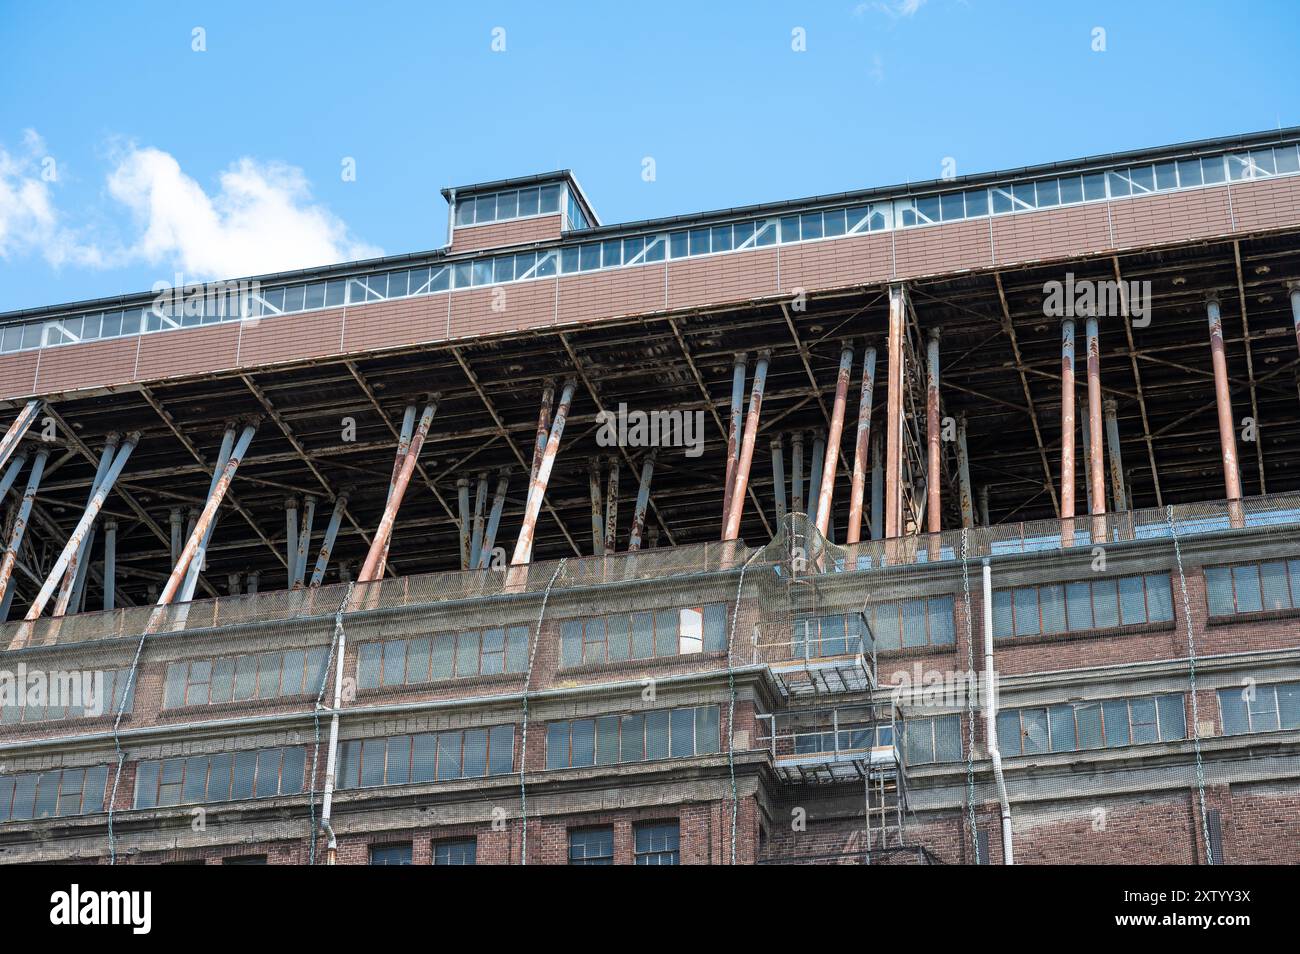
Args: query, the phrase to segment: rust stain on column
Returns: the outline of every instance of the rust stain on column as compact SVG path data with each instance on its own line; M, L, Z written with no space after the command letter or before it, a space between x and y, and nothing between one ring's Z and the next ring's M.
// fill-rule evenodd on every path
M744 386L747 369L747 353L739 352L734 356L732 390L726 464L722 518L725 523L730 510L735 470L738 459L740 446L740 435L743 417Z
M975 526L973 499L970 476L966 418L964 414L959 418L957 425L958 489L960 510L963 527L969 529Z
M860 543L865 484L870 452L870 428L875 375L876 349L868 346L865 351L853 464L848 525L845 540L846 544Z
M928 449L927 472L927 529L932 535L941 532L941 430L939 388L939 333L937 329L931 329L927 346L927 443Z
M1099 362L1099 340L1098 319L1094 316L1086 318L1089 449L1089 484L1091 493L1090 506L1093 519L1092 539L1094 543L1105 538L1105 526L1104 515L1106 511L1105 474L1103 460L1104 438Z
M806 513L804 494L803 465L804 455L804 436L802 432L795 432L792 436L792 449L791 506L794 512L801 513Z
M601 557L604 553L604 535L603 500L600 479L600 466L598 457L594 457L589 462L589 491L591 503L591 514L593 555Z
M890 538L900 536L902 528L902 497L901 474L902 459L903 337L905 302L902 288L896 286L890 292L888 343L888 365L886 426L885 519L885 537Z
M620 471L620 460L612 455L609 459L609 472L606 496L606 513L604 550L607 555L617 552L617 526Z
M842 349L837 376L836 388L821 477L817 517L817 528L824 538L827 534L831 517L834 484L842 437L844 415L852 368L853 352L851 345L846 342Z
M576 387L576 378L569 378L564 385L553 423L550 428L544 453L538 466L536 474L530 482L523 522L511 561L511 565L520 565L529 562L532 552L536 521L541 508L545 492L558 450L564 427Z
M1075 431L1076 427L1075 362L1075 325L1072 319L1066 318L1061 321L1061 369L1062 391L1061 432L1062 443L1061 456L1061 510L1063 546L1070 546L1073 540L1073 519L1075 515Z
M636 551L641 548L641 542L645 527L649 497L649 491L655 463L656 452L652 449L643 462L631 529L629 537L628 552Z
M1220 308L1218 298L1209 298L1206 303L1207 314L1209 327L1219 433L1220 437L1226 497L1229 502L1230 523L1234 527L1244 526L1244 515L1239 502L1242 494L1236 445L1236 439L1231 402Z

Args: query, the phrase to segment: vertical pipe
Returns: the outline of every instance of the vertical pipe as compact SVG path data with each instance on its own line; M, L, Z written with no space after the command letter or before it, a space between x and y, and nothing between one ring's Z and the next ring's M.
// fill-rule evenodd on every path
M235 443L188 538L177 563L158 597L157 606L164 606L172 603L182 586L191 564L200 557L202 542L233 479L234 475L252 440L257 428L256 424L247 424ZM293 561L290 553L289 570L292 579Z
M931 329L927 345L927 434L928 456L927 466L928 530L931 535L941 533L941 429L939 387L939 329Z
M859 411L854 453L848 524L845 540L846 544L858 543L861 539L861 529L864 497L871 438L871 419L875 374L876 352L875 347L867 347L864 356L863 370L860 393ZM871 460L871 467L875 467L875 461Z
M1061 488L1060 499L1063 546L1071 546L1073 539L1073 519L1075 515L1075 492L1076 488L1075 465L1076 394L1075 389L1075 324L1071 318L1063 318L1061 324L1061 368L1062 388L1061 435L1062 439L1061 460Z
M140 437L139 432L132 432L118 449L109 468L59 556L25 616L28 621L36 620L41 614L81 543L101 509L108 495L126 464Z
M888 338L888 367L886 427L885 518L885 537L890 538L900 536L902 532L903 395L905 298L901 285L890 288Z
M1005 782L997 736L998 707L993 638L993 603L990 561L985 559L982 565L983 640L985 661L985 682L983 694L985 715L986 744L993 767L1000 806L1003 859L1005 865L1014 865L1012 821L1009 798Z
M957 442L959 497L960 509L963 528L974 528L975 522L973 500L969 468L969 459L967 437L967 423L966 418L963 413L959 418L957 428Z
M820 431L813 434L807 493L809 522L815 525L817 521L821 492L820 480L824 470L825 440Z
M543 391L540 406L530 476L530 486L535 482L548 441L551 422L552 405L554 397L554 380L547 379L543 385Z
M1088 418L1090 458L1089 463L1089 481L1092 497L1090 506L1093 519L1092 541L1096 543L1106 537L1104 515L1106 511L1105 478L1103 463L1104 437L1099 362L1099 342L1098 319L1094 314L1086 319L1087 350Z
M806 514L804 494L803 466L804 454L804 433L796 431L792 437L792 474L791 505L794 512Z
M22 438L36 420L42 405L41 399L31 399L24 406L14 421L0 440L0 469L5 466L20 443Z
M469 568L470 548L470 522L469 479L463 477L457 479L456 485L457 489L458 507L459 518L458 522L460 557L460 568L464 570Z
M878 540L884 538L884 466L882 461L881 446L882 442L878 433L872 436L871 465L871 539Z
M758 429L766 377L770 361L770 350L760 352L756 363L739 461L737 466L730 508L723 536L723 540L734 540L738 538L755 442Z
M602 556L604 552L604 533L603 500L601 484L600 465L599 457L594 457L589 460L589 491L591 507L591 523L593 552L593 556Z
M784 454L783 437L778 434L771 439L770 446L772 461L775 511L778 527L784 524L787 510L784 464Z
M535 477L530 483L523 522L511 561L512 566L530 562L535 532L536 521L540 511L549 479L558 451L564 427L576 387L576 379L570 378L565 382L544 452Z
M726 462L722 519L724 524L730 511L735 469L739 459L740 439L743 416L744 387L747 370L747 353L739 352L734 355L733 374Z
M394 522L417 462L438 405L438 400L435 394L424 408L399 474L364 563L358 577L358 582L368 582L379 578L391 536Z
M38 491L49 452L46 447L39 447L36 451L23 497L12 526L4 554L0 561L0 599L11 599L10 584L19 549L23 539L37 491Z
M182 508L178 507L172 507L169 512L170 528L170 565L174 566L179 557L183 539L183 522L184 518Z
M312 588L320 586L326 573L349 496L347 492L343 492L336 497L309 584ZM249 587L253 585L253 574L249 574Z
M1219 299L1212 297L1205 302L1209 326L1217 412L1225 485L1225 491L1228 502L1231 526L1236 527L1244 526L1244 516L1240 502L1242 494L1226 359Z
M480 568L489 568L498 529L506 498L509 478L509 468L502 468L499 473L493 502L488 520L480 562Z
M20 451L12 460L0 481L0 500L1 502L16 480L18 474L26 462L27 456L25 451Z
M1114 506L1116 512L1128 511L1128 503L1123 471L1119 430L1117 416L1117 400L1108 399L1103 402L1105 420L1108 456Z
M74 608L76 604L73 598L78 576L84 571L88 546L93 538L93 534L89 529L71 559L61 584L52 615L58 617L64 616L71 602ZM88 508L113 461L120 436L114 432L107 436L96 471L89 490L86 504Z
M606 516L604 549L605 553L610 554L617 552L617 520L620 474L620 460L612 455L609 459L609 468L608 485L606 497Z
M645 527L649 498L650 486L655 463L656 451L652 449L643 462L636 500L628 547L628 551L638 551L641 547L641 542Z
M284 502L286 517L286 523L287 537L286 541L287 583L286 588L292 589L294 581L298 543L297 539L299 526L297 502L295 498L287 497Z
M475 500L473 523L473 533L471 539L469 568L475 568L479 565L484 534L486 509L489 490L489 480L487 471L481 471L478 476Z
M317 498L313 495L309 494L304 497L304 503L301 527L297 542L297 562L294 575L294 587L299 588L304 584L306 569L313 531L314 518L317 502ZM206 540L202 551L206 554Z
M104 533L103 601L103 608L106 612L115 608L116 548L117 522L113 517L105 520Z
M851 344L846 342L842 348L826 448L820 480L817 529L824 537L828 536L831 517L834 485L841 445L845 409L852 368L853 352Z

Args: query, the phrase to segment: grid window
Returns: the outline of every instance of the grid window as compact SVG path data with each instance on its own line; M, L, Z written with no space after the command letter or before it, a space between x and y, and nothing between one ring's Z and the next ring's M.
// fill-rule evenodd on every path
M304 783L305 747L288 747L139 762L137 769L134 807L139 809L198 803L248 799L301 793Z
M164 708L212 704L299 695L315 695L323 684L328 657L327 647L213 659L182 661L169 664L164 685Z
M552 769L692 756L719 752L719 706L713 705L669 710L653 710L632 715L610 715L597 718L552 722L547 725L547 768Z
M865 611L870 635L874 637L876 648L886 651L927 646L953 645L955 638L954 601L950 595L930 598L875 604L867 607Z
M340 747L339 788L371 787L509 774L514 770L514 724L493 727L345 741Z
M412 845L408 842L385 845L375 845L370 847L370 865L412 865Z
M1158 573L1064 584L1056 583L994 591L994 635L999 637L1049 635L1173 620L1173 612L1169 573Z
M942 762L959 761L962 757L961 722L957 714L921 719L909 719L903 729L905 762L914 765Z
M1053 706L1006 710L999 713L997 727L999 745L1004 755L1015 755L1073 751L1182 740L1187 736L1183 694L1167 694L1153 697L1134 697L1061 704Z
M793 655L797 658L814 658L860 654L865 652L869 645L862 614L839 614L795 620L792 647Z
M634 843L635 865L676 865L680 863L680 827L678 822L657 823L636 825L634 829Z
M1300 558L1287 561L1281 560L1205 568L1208 610L1211 616L1225 616L1237 614L1300 608Z
M613 827L605 827L577 829L569 831L569 864L574 865L613 865Z
M74 768L20 775L0 776L0 822L58 816L68 816L97 813L104 810L104 797L108 766L96 766L88 768Z
M129 714L133 707L134 687L128 669L102 671L102 684L99 671L83 673L79 681L51 681L44 701L0 705L0 724L32 723L73 718L89 718L113 716L120 710Z
M433 865L475 865L477 843L475 839L436 842L433 848Z
M1286 683L1261 685L1251 682L1243 686L1220 689L1218 693L1224 735L1232 735L1300 728L1300 683Z
M491 629L361 644L357 664L357 686L364 689L428 683L445 679L522 672L527 670L529 629L525 625Z
M566 620L561 625L561 668L664 656L687 655L702 652L719 652L725 649L727 620L725 604L718 603L656 612L622 614Z

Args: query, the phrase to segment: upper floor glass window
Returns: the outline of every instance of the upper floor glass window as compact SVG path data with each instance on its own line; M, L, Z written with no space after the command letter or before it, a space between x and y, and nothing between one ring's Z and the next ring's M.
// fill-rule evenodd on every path
M403 784L507 774L513 771L515 727L509 724L492 727L419 734L349 740L342 743L340 755L339 787L348 788Z
M51 677L44 699L29 699L24 696L13 703L0 706L0 724L30 723L65 719L115 716L119 710L129 714L133 708L134 686L130 669L104 670L102 688L98 678L100 672L84 673L80 683L56 684L56 680ZM0 697L9 697L11 693L2 693Z
M1208 567L1204 569L1209 616L1221 616L1283 609L1300 608L1300 559L1246 563L1230 566Z
M370 847L370 865L412 865L412 846L410 842L385 845L375 845Z
M795 621L792 648L794 658L812 658L860 654L870 650L870 634L866 631L862 615L858 613L850 613L804 618Z
M573 865L613 865L613 829L610 825L592 828L574 829L569 832L569 863Z
M678 822L664 822L660 823L639 824L634 827L634 843L635 865L676 865L680 863L680 826Z
M547 725L547 769L613 764L708 754L719 752L719 706L711 705L674 709L662 709L630 714L613 714L587 719L553 722Z
M317 694L324 683L329 650L323 647L211 659L182 661L169 664L164 685L163 708L214 704L289 696Z
M558 183L456 198L455 223L456 227L486 224L537 215L554 214L559 213L561 192L568 192Z
M962 757L961 723L959 715L954 714L927 718L907 719L903 731L906 763L913 765L940 762L960 761Z
M93 767L58 769L47 772L0 776L0 822L96 813L104 810L104 798L108 767L102 765Z
M1046 635L1101 629L1173 620L1173 612L1169 573L1138 575L1065 583L1056 583L994 591L994 636Z
M433 847L433 865L476 865L477 845L476 839L470 839L436 842Z
M300 746L191 756L139 762L137 769L134 808L141 809L187 804L260 798L301 793L304 784L305 748Z
M952 595L869 605L864 611L878 650L894 650L930 646L942 646L953 645L955 638L954 601Z
M363 689L425 683L448 679L507 673L521 673L527 670L529 630L527 626L512 626L469 632L439 634L435 636L361 644L358 654L357 687Z
M1156 696L1121 698L1004 710L997 715L998 742L1004 756L1115 747L1185 739L1187 730L1183 695L1179 693Z
M619 662L628 660L723 651L726 646L726 605L717 603L699 606L640 613L622 614L566 620L561 624L561 667L566 668L580 665Z
M1224 735L1232 735L1300 728L1300 683L1258 684L1251 682L1244 686L1220 689L1218 693Z

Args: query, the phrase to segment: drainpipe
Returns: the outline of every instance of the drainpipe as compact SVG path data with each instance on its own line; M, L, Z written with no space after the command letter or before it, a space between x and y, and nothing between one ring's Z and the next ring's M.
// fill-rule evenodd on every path
M985 667L985 693L986 737L1000 803L1003 856L1003 862L1007 865L1014 865L1011 812L997 739L996 725L998 712L995 679L993 639L993 607L990 560L984 559L982 563L983 591L983 628Z
M335 784L339 729L339 710L342 702L343 672L346 647L346 637L342 622L342 609L335 616L337 644L335 659L334 684L327 756L326 772L322 800L321 829L328 833L326 865L335 865L337 857L337 839L331 824L332 800ZM351 595L351 584L349 584L349 598Z

